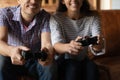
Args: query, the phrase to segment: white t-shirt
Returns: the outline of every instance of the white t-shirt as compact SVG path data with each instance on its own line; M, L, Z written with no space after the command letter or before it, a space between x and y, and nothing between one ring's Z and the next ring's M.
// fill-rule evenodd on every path
M96 36L100 34L101 32L100 22L99 17L95 16L89 16L83 17L77 20L73 20L65 16L61 13L57 13L55 14L51 17L50 22L51 35L52 43L53 45L58 42L67 43L68 43L72 40L76 40L74 39L78 36L84 37L87 36ZM81 60L87 55L88 51L88 46L85 47L85 48L79 55L75 56L71 55L66 53L65 56L66 59L71 58L72 58L76 59ZM103 51L99 53L97 53L97 54L92 51L94 55L97 55L104 54L105 50L104 52L105 49L103 49Z

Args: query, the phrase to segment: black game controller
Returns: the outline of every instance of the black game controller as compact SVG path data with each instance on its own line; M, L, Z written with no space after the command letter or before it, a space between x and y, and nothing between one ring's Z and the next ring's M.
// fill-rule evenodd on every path
M97 36L96 36L94 37L93 37L82 39L76 42L80 42L82 45L83 46L87 46L91 44L97 44L97 39L98 41Z
M33 53L30 51L22 51L21 55L22 55L25 60L34 59L34 60L37 59L41 59L41 61L45 61L47 58L48 54L47 53L43 51L38 51L40 52Z

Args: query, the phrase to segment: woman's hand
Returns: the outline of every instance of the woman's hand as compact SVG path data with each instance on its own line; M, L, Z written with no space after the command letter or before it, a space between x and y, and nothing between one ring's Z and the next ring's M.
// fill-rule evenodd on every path
M78 36L75 40L71 40L69 44L68 45L68 50L69 54L73 55L77 55L80 54L81 50L83 50L84 47L81 46L81 43L77 42L77 41L81 39L81 38L83 38Z
M94 51L98 53L99 51L100 53L104 46L104 41L102 36L98 35L97 37L98 41L97 39L97 44L92 45L93 52Z

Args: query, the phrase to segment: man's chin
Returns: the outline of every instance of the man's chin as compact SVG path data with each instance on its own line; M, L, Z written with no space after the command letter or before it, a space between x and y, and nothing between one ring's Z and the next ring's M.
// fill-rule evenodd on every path
M39 12L33 11L28 11L27 13L30 15L35 15Z

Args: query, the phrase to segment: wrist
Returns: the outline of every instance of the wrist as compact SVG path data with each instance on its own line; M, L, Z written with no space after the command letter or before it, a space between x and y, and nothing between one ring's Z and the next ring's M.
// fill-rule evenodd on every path
M96 53L98 53L102 51L101 49L97 49L93 47L92 46L92 50Z

